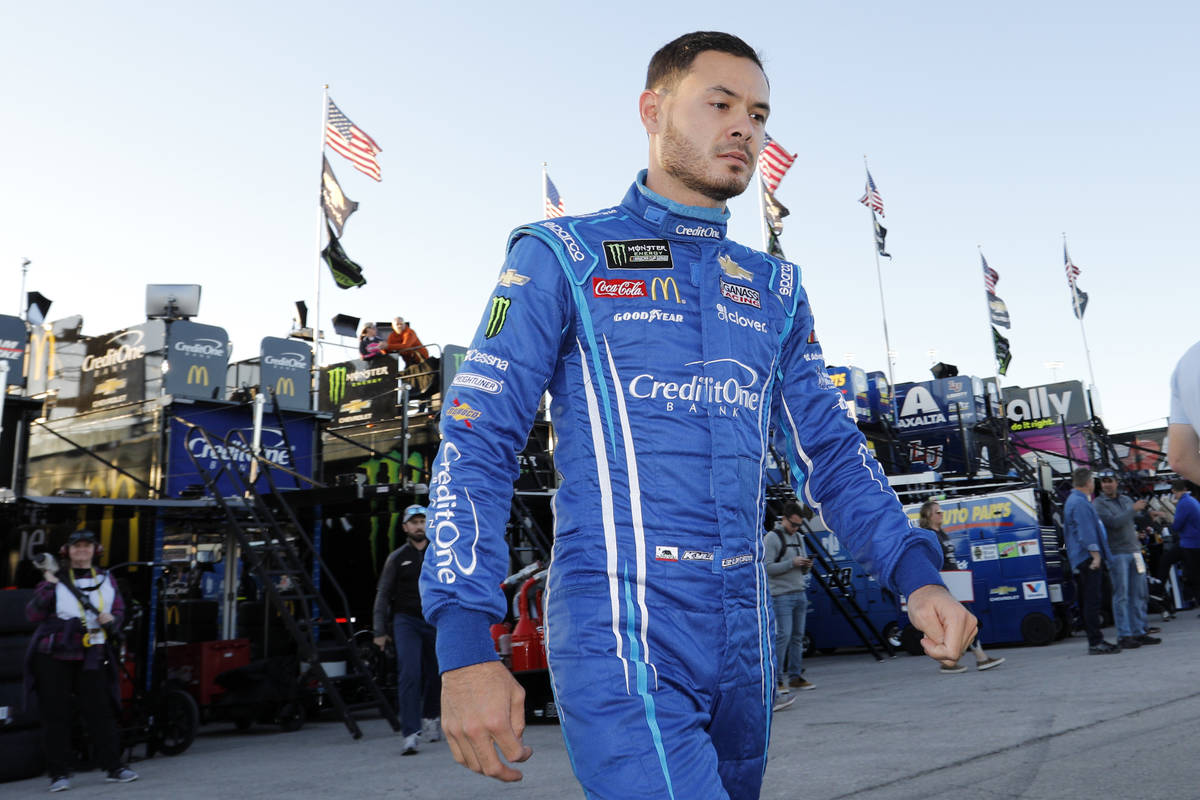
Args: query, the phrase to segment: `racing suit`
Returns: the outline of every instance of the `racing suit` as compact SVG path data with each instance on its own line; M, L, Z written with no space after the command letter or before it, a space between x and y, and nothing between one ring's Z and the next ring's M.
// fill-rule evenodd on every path
M905 594L940 580L941 549L932 533L912 528L857 428L842 396L827 377L798 268L725 239L727 211L683 206L647 190L643 171L619 206L588 215L541 221L514 230L496 289L444 404L441 447L432 469L426 560L421 582L425 615L437 626L439 666L442 672L497 658L488 628L506 613L499 586L509 561L504 535L518 463L542 395L549 390L561 485L554 500L555 532L543 623L551 680L572 765L589 798L688 798L758 797L766 761L774 677L772 604L763 564L764 467L772 411L788 442L794 482L839 538L885 587Z

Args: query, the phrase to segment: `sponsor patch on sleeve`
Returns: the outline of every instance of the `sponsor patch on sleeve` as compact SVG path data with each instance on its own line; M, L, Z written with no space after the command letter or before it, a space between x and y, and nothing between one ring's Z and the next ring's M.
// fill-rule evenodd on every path
M676 562L679 560L678 555L678 548L674 546L662 546L660 545L655 547L655 559L659 561L667 561Z
M668 270L673 269L673 261L669 241L662 239L635 239L637 240L603 241L606 264L609 270L622 269L637 269Z

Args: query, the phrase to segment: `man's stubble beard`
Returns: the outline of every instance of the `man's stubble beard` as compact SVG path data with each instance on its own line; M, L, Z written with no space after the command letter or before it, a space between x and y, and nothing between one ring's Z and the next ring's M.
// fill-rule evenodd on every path
M668 118L662 134L661 157L663 170L689 189L718 202L724 202L743 193L749 184L751 172L748 168L744 176L730 175L723 180L713 178L701 168L706 159L691 142L682 135Z

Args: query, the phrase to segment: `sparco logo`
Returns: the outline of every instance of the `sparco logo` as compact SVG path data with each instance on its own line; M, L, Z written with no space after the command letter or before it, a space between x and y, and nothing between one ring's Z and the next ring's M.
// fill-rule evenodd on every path
M649 311L619 312L613 315L613 322L636 321L646 321L653 322L658 321L678 323L683 322L683 315L679 313L666 312L658 309L653 309Z
M84 358L81 367L82 371L87 372L108 367L119 366L144 357L146 348L141 344L144 338L144 332L139 330L128 330L115 335L108 340L108 346L105 353L99 356L89 355Z
M721 321L742 327L747 327L760 332L767 332L768 328L765 322L744 316L735 309L731 311L726 309L723 304L716 304L717 318Z
M225 353L223 344L214 339L197 339L193 343L181 342L175 342L174 347L175 351L183 352L194 355L199 355L213 357L223 357Z
M308 365L307 360L301 353L285 353L278 356L268 355L264 356L263 360L266 365L276 367L280 367L292 369L307 369Z
M721 238L721 233L718 229L708 226L688 227L681 224L676 226L674 232L681 235L696 236L706 238Z
M475 549L479 538L479 531L474 504L466 487L461 488L462 496L462 508L455 489L451 488L452 477L451 466L460 459L461 453L452 442L445 441L442 451L442 459L432 480L433 487L430 497L432 507L429 526L433 541L437 581L448 584L454 583L459 574L466 576L474 574L477 562ZM465 515L469 516L468 522L474 529L473 540L459 544L462 535L458 519ZM461 553L469 548L470 559L465 565L462 561Z
M790 263L782 261L781 268L779 290L780 295L786 297L790 297L794 288L794 266Z
M585 256L573 236L569 233L561 226L553 222L544 222L543 225L554 233L564 244L571 259L576 262L583 261Z
M735 375L724 380L709 374L693 374L686 382L660 381L647 372L630 379L628 390L632 397L640 399L662 399L667 401L666 410L674 411L674 403L680 401L691 404L689 411L696 411L698 405L721 407L732 406L736 415L737 409L744 408L750 411L757 411L761 404L761 395L754 391L757 383L757 371L733 359L726 358L709 361L688 362L684 367L699 368L696 372L710 371L713 365L728 364Z
M752 306L756 308L761 308L761 304L760 295L758 291L749 287L729 283L721 279L721 291L723 296L737 303Z
M642 280L626 279L615 279L593 278L593 294L597 297L617 298L640 297L647 297L646 282Z

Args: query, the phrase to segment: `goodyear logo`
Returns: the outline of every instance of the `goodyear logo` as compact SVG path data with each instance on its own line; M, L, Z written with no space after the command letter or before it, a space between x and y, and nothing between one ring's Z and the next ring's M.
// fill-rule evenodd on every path
M673 293L676 304L683 304L685 301L681 299L677 283L673 277L669 276L665 279L657 276L651 280L650 287L651 300L655 300L659 299L658 295L661 293L663 301L667 299L670 293Z
M295 383L293 379L285 376L281 376L276 381L274 389L276 395L294 397L296 393Z
M446 410L446 415L456 420L464 423L469 428L473 427L472 420L476 420L481 417L482 412L473 408L468 403L462 403L456 398L453 402L453 406Z
M493 338L501 332L507 320L508 312L512 302L510 298L497 295L492 298L485 330L485 338Z
M346 394L347 370L345 366L338 366L329 370L328 375L328 390L330 402L337 405Z
M193 364L189 366L186 381L187 385L197 384L205 386L209 386L209 372L206 366Z

